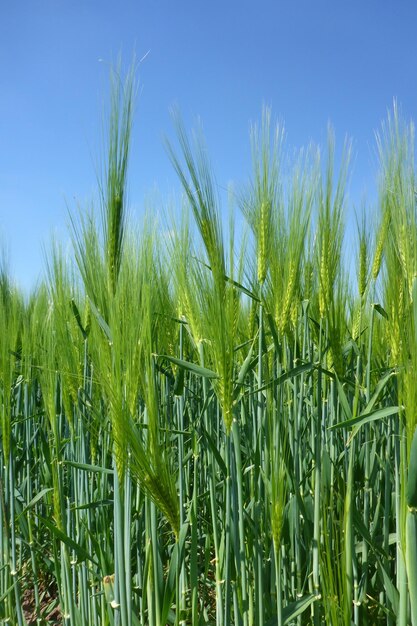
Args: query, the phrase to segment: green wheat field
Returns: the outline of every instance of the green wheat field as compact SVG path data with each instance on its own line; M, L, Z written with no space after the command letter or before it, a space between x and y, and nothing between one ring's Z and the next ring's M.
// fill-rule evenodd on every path
M163 226L149 215L139 226L129 219L126 198L129 151L136 88L133 72L122 85L114 73L105 160L99 184L100 210L71 213L72 254L53 244L47 257L47 279L27 297L14 286L5 262L0 269L0 621L1 625L138 626L408 625L417 626L417 216L413 129L394 107L377 138L380 167L377 206L357 219L349 245L353 262L347 262L344 221L348 210L345 191L349 171L349 144L339 156L331 131L325 148L310 147L289 158L282 133L266 109L250 135L253 166L251 179L233 194L234 212L220 209L219 194L203 141L176 120L176 136L166 149L183 187L183 205Z

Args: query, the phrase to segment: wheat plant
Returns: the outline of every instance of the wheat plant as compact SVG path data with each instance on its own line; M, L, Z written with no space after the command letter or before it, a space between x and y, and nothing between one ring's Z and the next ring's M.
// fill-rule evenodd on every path
M201 134L190 135L176 115L176 137L168 143L168 153L185 192L179 217L169 218L165 234L149 215L138 228L128 215L127 178L136 89L133 71L124 82L114 71L106 155L98 185L100 208L71 213L72 254L66 256L55 242L47 256L47 280L25 298L14 285L3 262L0 273L0 623L16 625L115 626L217 625L222 626L322 625L417 626L417 236L413 129L394 107L378 138L381 167L378 201L374 213L358 220L356 276L347 265L344 244L350 147L346 144L339 161L332 130L325 150L312 146L289 159L283 131L266 108L251 134L253 176L241 187L227 227L216 181Z

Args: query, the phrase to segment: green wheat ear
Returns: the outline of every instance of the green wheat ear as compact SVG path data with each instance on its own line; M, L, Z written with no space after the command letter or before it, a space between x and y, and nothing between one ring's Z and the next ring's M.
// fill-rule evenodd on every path
M264 107L262 114L262 120L261 127L253 126L251 130L251 141L253 174L251 183L245 194L241 198L240 203L241 209L253 233L256 247L257 275L258 284L262 286L265 282L271 262L274 231L276 226L277 213L279 201L279 193L281 181L281 166L282 148L284 137L284 130L278 126L274 131L271 127L271 110Z
M105 255L109 288L110 294L115 292L121 264L126 221L126 186L134 103L136 88L134 76L134 66L124 82L122 82L118 69L111 71L111 92L112 96L109 126L108 156L101 186L102 194L102 211L104 228L105 250Z
M388 235L389 231L390 221L390 216L389 212L385 207L383 214L381 222L378 229L373 262L372 266L371 275L375 282L380 272L382 261L384 249Z
M230 229L229 256L227 260L220 222L220 213L214 178L201 135L192 146L178 117L176 117L176 128L184 167L169 143L168 148L171 160L179 176L192 212L204 249L206 262L202 259L195 260L186 268L180 260L181 254L179 245L187 244L187 238L177 242L176 262L181 271L178 287L180 302L188 316L187 320L196 346L204 345L203 352L207 352L209 363L218 376L212 383L221 407L226 430L230 434L233 417L234 382L235 372L234 352L237 328L240 312L240 295L233 283L235 271L233 224ZM198 306L193 311L192 303ZM187 248L184 253L189 254Z

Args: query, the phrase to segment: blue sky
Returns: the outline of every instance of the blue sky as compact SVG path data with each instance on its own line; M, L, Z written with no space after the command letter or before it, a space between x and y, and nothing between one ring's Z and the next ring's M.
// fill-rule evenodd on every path
M378 0L341 2L336 0L292 1L145 0L111 2L107 0L41 0L0 2L0 239L6 247L15 279L27 290L35 283L43 265L42 247L48 244L52 233L67 243L68 209L90 205L96 191L96 167L100 160L104 110L107 102L109 66L120 53L128 66L134 50L140 62L138 72L140 86L133 138L129 191L132 213L139 216L156 187L163 199L180 191L163 144L163 136L175 137L169 109L177 104L189 129L197 117L201 118L215 173L221 188L233 180L237 187L250 172L249 125L259 119L263 103L271 106L274 115L285 122L288 148L298 147L311 141L325 143L328 120L333 123L339 148L346 134L353 139L354 158L350 189L352 204L359 205L363 194L374 200L377 163L373 136L396 97L406 118L417 119L417 2Z

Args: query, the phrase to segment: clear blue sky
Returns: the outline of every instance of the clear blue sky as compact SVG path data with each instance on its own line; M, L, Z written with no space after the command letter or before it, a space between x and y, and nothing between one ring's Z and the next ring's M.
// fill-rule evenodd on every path
M352 200L359 204L362 192L374 197L376 166L374 134L396 97L406 117L417 119L417 2L393 0L342 1L332 0L251 0L156 0L116 1L100 0L41 0L0 2L0 237L8 248L12 271L18 282L26 289L33 285L43 266L42 246L48 243L51 233L67 242L67 207L87 206L94 196L102 133L103 110L107 100L109 65L121 51L127 66L135 50L138 59L149 53L139 67L140 93L137 106L130 173L129 195L134 214L141 214L146 198L156 186L163 197L180 190L163 145L163 136L174 137L169 109L178 104L189 128L198 115L201 119L219 185L242 181L250 170L249 124L259 119L263 103L271 105L274 115L285 122L288 146L301 146L311 141L325 142L327 122L332 121L340 147L346 134L353 138L355 156L351 187Z

